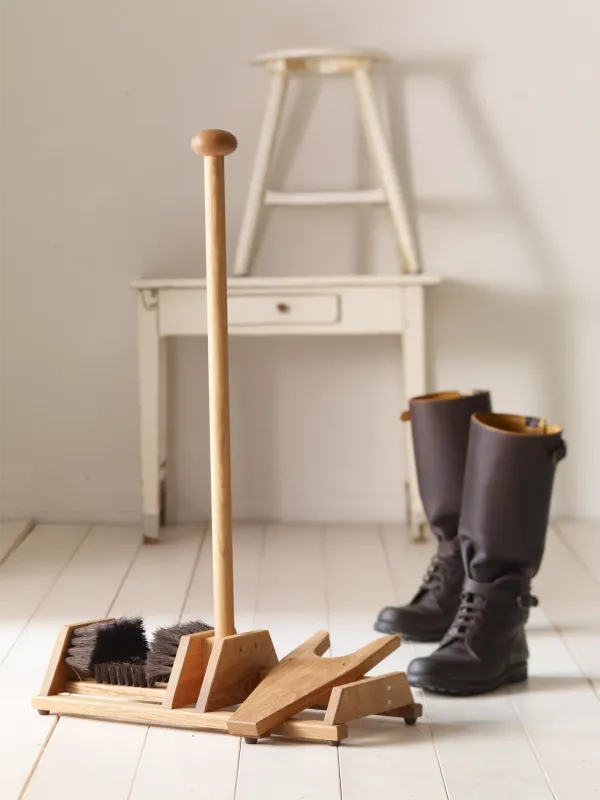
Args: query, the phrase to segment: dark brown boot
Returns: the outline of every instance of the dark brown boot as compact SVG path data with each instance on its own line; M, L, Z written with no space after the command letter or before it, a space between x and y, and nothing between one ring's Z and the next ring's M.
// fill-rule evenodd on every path
M459 531L459 539L467 575L459 608L451 627L438 648L430 657L413 659L406 671L411 684L436 693L470 695L490 691L502 685L527 679L528 653L524 629L530 607L538 602L530 593L530 581L539 569L543 555L555 466L567 454L559 426L548 426L541 419L484 413L475 415L472 420Z
M416 397L410 401L410 414L419 488L427 520L438 541L437 553L432 560L418 591L407 605L400 607L386 607L380 612L375 624L375 630L385 633L401 633L408 639L419 641L439 641L447 631L458 608L464 577L464 570L457 536L468 443L471 414L490 410L490 395L486 390L463 394L453 391Z

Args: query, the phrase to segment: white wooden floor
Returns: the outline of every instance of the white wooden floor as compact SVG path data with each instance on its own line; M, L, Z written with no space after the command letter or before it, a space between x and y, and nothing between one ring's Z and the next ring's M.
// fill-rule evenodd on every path
M99 526L38 525L0 567L0 741L0 798L100 800L202 798L209 800L374 800L397 798L432 800L585 800L600 796L600 524L564 523L551 530L544 567L534 585L542 605L533 611L529 629L531 679L526 684L483 697L463 699L418 696L427 715L410 729L397 719L370 719L351 726L351 738L338 749L322 745L270 741L251 746L232 736L38 715L28 704L39 687L58 628L64 622L110 615L143 614L150 629L181 617L211 619L210 542L203 529L186 527L169 530L159 545L143 547L136 529ZM330 629L334 655L352 650L375 636L371 626L380 606L409 598L431 553L432 545L414 545L401 527L318 527L247 526L236 529L237 630L268 627L280 656L320 627ZM379 670L404 669L408 660L432 647L404 644Z

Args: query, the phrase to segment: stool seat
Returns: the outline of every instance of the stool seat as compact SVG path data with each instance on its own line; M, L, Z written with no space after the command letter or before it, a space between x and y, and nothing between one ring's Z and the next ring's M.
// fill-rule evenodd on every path
M326 59L339 57L342 58L358 58L384 60L390 56L382 51L350 47L346 48L339 48L324 47L320 48L295 48L273 51L255 56L250 63L263 64L270 61L284 59Z
M385 60L390 57L382 51L370 50L349 47L345 48L336 48L324 47L322 48L295 48L270 52L254 57L250 62L255 65L264 65L271 71L304 72L325 73L350 72L368 62Z

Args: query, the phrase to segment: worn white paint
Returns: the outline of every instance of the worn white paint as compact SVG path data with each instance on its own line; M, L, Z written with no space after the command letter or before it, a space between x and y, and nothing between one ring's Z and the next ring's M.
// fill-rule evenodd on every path
M259 215L265 196L265 188L275 140L280 121L288 84L288 75L283 72L272 75L266 110L255 157L254 166L239 236L235 258L235 275L242 276L248 273L255 245Z
M264 201L266 205L277 206L311 205L315 206L324 205L344 205L379 204L387 202L383 190L377 188L373 189L338 191L304 192L286 192L270 191L266 192Z
M409 397L425 393L425 346L424 287L437 283L434 277L412 275L408 281L401 275L394 282L356 279L349 286L344 283L277 280L266 281L249 277L231 282L228 293L229 333L233 336L315 336L344 335L378 336L393 334L402 336L403 383L406 393L402 405L407 406ZM207 336L207 295L205 282L162 280L155 283L150 281L134 282L138 295L138 309L142 485L145 536L150 540L158 537L160 486L171 481L167 474L166 455L160 455L160 443L165 441L165 427L168 419L167 392L158 391L167 371L165 341L170 336ZM413 458L411 435L408 429L404 431L407 463L407 519L412 525L415 538L421 534L423 515Z
M391 216L402 266L405 272L412 273L419 271L418 261L405 203L389 143L386 138L377 108L370 69L364 66L354 71L354 80L359 102L360 114L366 136L369 151L376 166L376 170L384 192Z

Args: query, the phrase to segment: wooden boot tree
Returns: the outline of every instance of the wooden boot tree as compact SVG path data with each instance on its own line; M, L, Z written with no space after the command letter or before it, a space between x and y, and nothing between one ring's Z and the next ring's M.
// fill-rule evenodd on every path
M265 630L237 633L234 626L233 559L231 520L230 438L229 415L227 292L225 240L224 157L237 149L236 137L222 130L201 131L192 141L192 149L205 158L206 253L212 528L215 629L182 637L168 683L151 688L99 684L92 680L81 680L64 661L74 629L91 622L67 625L61 631L39 696L33 698L33 706L41 713L67 714L118 721L222 731L254 741L263 736L273 734L301 740L339 742L348 736L347 722L372 714L400 715L411 725L422 712L421 706L415 704L404 672L364 678L365 674L400 645L400 636L384 636L343 657L321 658L329 646L329 634L321 630L278 662L269 632ZM294 719L294 714L310 708L325 708L324 719Z

